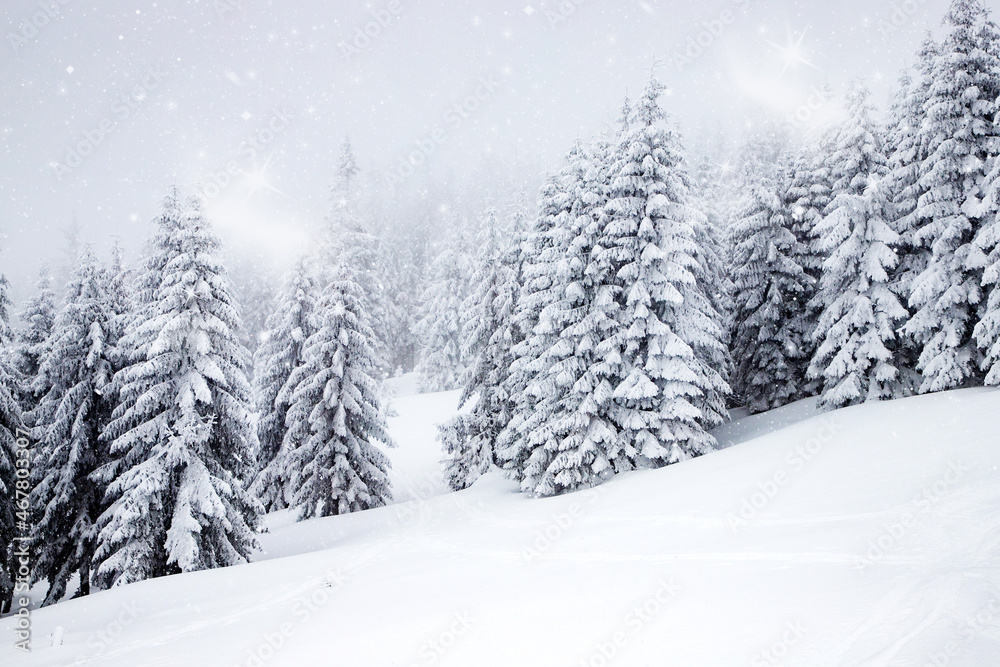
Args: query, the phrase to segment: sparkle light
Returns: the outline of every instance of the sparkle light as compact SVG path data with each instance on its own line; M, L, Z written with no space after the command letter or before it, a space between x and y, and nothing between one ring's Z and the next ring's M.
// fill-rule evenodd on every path
M779 51L784 62L784 66L781 73L781 77L786 73L788 69L798 67L799 64L803 64L818 70L819 68L809 61L803 56L802 43L808 31L807 27L799 36L797 40L793 42L791 34L787 45L783 46L766 39L765 42Z

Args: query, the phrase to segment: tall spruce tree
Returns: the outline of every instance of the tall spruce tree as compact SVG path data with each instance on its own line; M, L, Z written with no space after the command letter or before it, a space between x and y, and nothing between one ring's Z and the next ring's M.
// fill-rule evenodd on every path
M278 458L288 428L286 420L295 388L290 381L293 372L303 364L305 344L314 331L312 320L317 298L314 274L306 259L302 257L288 275L283 290L276 296L276 310L268 317L264 338L255 355L255 372L253 384L255 405L258 414L257 431L260 448L256 459L260 470L251 488L267 510L284 509L292 499L286 496L289 487L284 462Z
M457 416L449 422L439 427L439 437L446 455L445 464L446 477L452 490L460 490L470 486L494 464L496 439L512 415L512 404L504 388L512 357L514 307L517 294L520 256L516 249L510 249L502 233L495 208L486 210L479 239L480 248L472 281L475 290L465 303L466 323L463 335L463 354L470 360L458 406L473 403L471 411Z
M805 297L812 289L813 281L797 260L797 241L781 197L774 145L767 137L758 134L751 137L743 149L740 181L742 194L728 232L734 293L733 359L735 364L734 389L752 414L781 406L802 397L805 392L804 379L808 350L800 322Z
M559 332L548 322L542 320L542 314L558 302L563 290L558 268L566 253L570 239L567 235L570 225L575 190L585 168L582 146L578 141L567 154L559 171L548 176L539 193L538 213L526 233L521 247L523 261L513 321L518 338L512 349L512 361L504 386L514 405L510 421L498 437L496 454L500 465L528 491L533 490L537 475L525 480L529 457L534 456L533 470L545 469L537 459L542 456L546 445L550 450L556 445L548 429L541 426L551 416L550 412L539 408L540 401L554 396L554 385L542 375L553 363L546 356L558 340Z
M16 335L16 344L14 348L16 366L20 375L27 380L35 377L38 373L40 360L53 328L57 309L55 292L52 287L50 272L47 265L43 264L39 271L35 294L24 302L18 316L24 327ZM31 410L37 402L39 397L32 394L30 386L25 381L21 399L22 410Z
M613 383L620 448L633 465L644 467L670 464L710 451L716 442L705 430L706 415L696 406L708 393L725 393L729 389L716 371L699 359L694 347L720 348L721 332L715 315L697 289L698 250L694 240L698 214L690 208L687 178L680 141L658 101L665 87L652 77L637 104L630 123L617 142L610 169L606 220L597 241L599 248L594 253L595 276L603 283L614 287L619 305L618 329L612 334L621 360L620 374Z
M257 544L255 534L261 509L240 482L252 468L256 445L250 410L250 387L245 375L250 356L239 340L240 316L224 269L215 258L220 246L196 199L182 205L176 196L167 198L137 295L137 314L126 337L130 364L117 374L119 404L104 434L110 445L112 460L93 474L94 481L108 485L107 508L100 518L93 581L100 589L168 574L230 565L246 561ZM149 271L159 269L161 275L158 286Z
M983 295L982 282L987 259L974 241L986 222L978 203L989 162L1000 153L1000 134L994 122L1000 90L1000 65L997 29L980 0L953 0L945 19L949 34L938 46L930 62L930 85L925 103L926 117L919 130L928 155L920 164L919 183L921 191L914 213L916 220L915 243L931 249L927 266L913 282L909 303L915 312L904 329L922 347L918 367L924 377L918 390L922 393L950 389L981 380L981 354L972 336Z
M74 573L79 575L79 595L87 595L90 589L90 569L97 535L95 525L102 510L104 487L89 477L108 459L105 445L99 441L99 435L110 420L113 407L107 392L113 371L110 353L112 348L116 314L109 299L107 273L88 246L78 253L77 266L66 288L66 300L56 318L50 339L33 382L33 391L41 400L28 416L33 427L35 479L30 501L34 509L32 551L35 555L32 577L34 581L46 581L49 586L42 605L56 603L67 593L67 585Z
M333 270L334 280L325 288L315 316L316 331L305 342L304 361L291 375L290 383L295 386L287 416L289 427L282 456L290 480L292 504L297 510L299 519L350 513L384 505L392 499L388 475L390 461L374 442L393 445L386 431L386 407L373 346L374 334L365 317L366 296L347 265L341 264Z
M451 230L440 253L431 264L429 283L422 297L421 314L415 328L416 332L422 343L422 348L416 368L420 390L424 392L450 391L459 387L469 361L462 353L462 333L465 323L463 319L464 313L462 306L470 291L471 262L465 237L468 232L459 225Z
M902 393L895 354L897 347L895 330L908 314L892 290L890 274L898 262L894 249L899 237L891 225L896 216L890 200L892 191L886 185L888 171L880 128L873 122L868 89L855 85L848 97L848 116L838 132L835 152L831 157L836 196L829 206L826 217L815 227L822 249L831 255L826 261L816 299L822 310L814 335L818 348L809 370L811 376L824 380L820 405L832 408L866 401L893 398Z

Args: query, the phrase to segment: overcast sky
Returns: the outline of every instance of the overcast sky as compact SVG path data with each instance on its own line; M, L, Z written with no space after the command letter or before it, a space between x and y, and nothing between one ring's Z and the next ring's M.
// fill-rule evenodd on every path
M756 105L790 115L807 103L813 88L827 82L840 91L853 76L865 77L883 107L902 67L910 62L927 28L938 30L947 0L809 2L605 0L491 2L407 0L360 2L341 0L206 0L143 2L64 0L3 0L0 19L5 35L0 50L0 142L0 266L22 299L42 258L58 258L62 228L76 215L87 239L103 249L116 234L134 257L169 184L208 188L210 211L224 238L288 257L304 242L304 230L325 214L328 190L342 138L350 134L362 168L402 190L418 179L390 178L413 152L421 175L466 173L491 154L515 154L544 168L553 167L575 138L590 136L616 117L623 95L640 91L655 57L662 62L656 73L672 88L666 103L689 137L714 127L736 133Z

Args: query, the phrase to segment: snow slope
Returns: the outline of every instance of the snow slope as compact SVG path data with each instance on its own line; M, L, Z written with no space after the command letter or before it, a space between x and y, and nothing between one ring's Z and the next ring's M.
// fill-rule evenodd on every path
M810 416L809 406L793 408L782 429L681 465L624 475L595 490L548 499L528 499L493 474L461 494L399 490L401 504L372 511L288 525L287 517L274 516L262 559L249 565L144 582L33 612L34 649L29 658L0 644L0 665L171 665L223 667L277 665L397 666L728 665L851 666L1000 665L1000 391L975 388ZM392 429L400 447L392 451L398 480L434 479L433 422L453 413L455 394L397 397ZM764 428L760 418L745 428L729 427L731 444ZM14 619L1 619L0 636L10 637ZM49 645L58 625L63 644Z

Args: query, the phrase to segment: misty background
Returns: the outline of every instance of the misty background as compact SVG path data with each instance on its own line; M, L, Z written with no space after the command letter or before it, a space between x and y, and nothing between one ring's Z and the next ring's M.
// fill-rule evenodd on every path
M801 132L838 114L837 99L803 112L826 85L838 96L853 77L864 77L883 112L901 69L910 64L926 30L937 30L946 0L811 2L714 1L696 3L604 0L434 3L417 0L357 2L225 0L150 3L5 0L1 9L0 102L0 271L10 278L15 304L29 294L42 261L58 266L66 244L65 232L76 220L81 241L93 243L102 255L116 238L134 260L170 184L208 194L208 213L229 250L267 271L280 271L301 250L330 208L329 189L344 136L351 136L369 206L396 225L419 225L460 200L471 206L517 192L532 204L543 171L555 167L574 139L589 137L614 121L625 94L639 92L653 63L671 92L663 103L678 119L687 147L725 153L764 110L791 119Z

